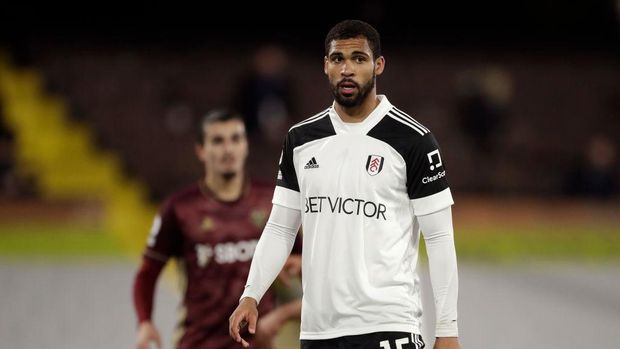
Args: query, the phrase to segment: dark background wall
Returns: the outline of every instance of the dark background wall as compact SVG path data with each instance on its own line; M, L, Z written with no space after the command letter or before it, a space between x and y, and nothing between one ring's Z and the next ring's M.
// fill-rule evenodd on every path
M189 120L194 120L211 108L236 105L243 78L251 71L255 52L265 44L275 44L288 55L286 73L294 105L285 121L290 124L314 114L332 102L322 70L323 38L333 23L346 18L363 18L380 30L388 68L378 81L379 93L386 93L389 99L435 131L446 153L451 183L457 190L503 194L571 194L569 188L594 141L602 137L611 151L611 169L617 182L617 135L620 130L620 38L617 1L579 1L568 3L546 0L533 2L410 3L382 2L328 3L279 5L259 4L145 4L122 5L100 2L78 5L35 6L7 4L0 11L0 41L17 63L39 68L46 77L48 92L63 96L70 103L73 119L93 126L100 145L122 155L127 171L148 183L154 198L159 198L199 176L200 169L191 152L193 136ZM263 180L272 181L279 152L279 140L265 141L265 133L254 133L250 172Z

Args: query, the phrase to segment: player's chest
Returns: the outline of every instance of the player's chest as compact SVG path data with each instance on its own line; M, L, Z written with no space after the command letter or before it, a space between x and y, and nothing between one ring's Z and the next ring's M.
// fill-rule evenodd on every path
M320 191L332 190L354 192L388 192L402 190L406 184L406 164L400 155L386 143L364 135L348 135L332 137L324 141L310 143L296 149L294 155L294 163L301 190Z
M185 240L187 244L209 244L213 245L253 240L259 237L268 218L270 208L264 203L250 205L244 205L236 207L231 207L223 205L204 205L192 211L184 213L179 222Z

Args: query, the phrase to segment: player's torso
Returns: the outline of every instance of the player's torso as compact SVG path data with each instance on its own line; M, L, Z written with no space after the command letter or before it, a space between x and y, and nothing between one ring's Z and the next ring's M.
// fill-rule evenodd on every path
M247 274L246 264L250 263L256 245L269 214L271 206L270 199L270 192L261 187L251 187L238 201L228 203L216 200L208 194L198 195L189 200L177 204L175 211L179 226L183 236L181 258L188 272L202 280L216 279L220 280L241 273Z
M406 165L401 156L386 143L366 135L352 134L345 134L325 138L305 144L295 149L294 161L303 201L303 212L308 219L316 214L340 215L384 221L388 220L388 215L393 218L394 212L386 211L393 200L407 200L405 189L406 181Z
M198 193L177 202L175 206L175 213L183 238L179 259L180 275L184 277L185 293L181 315L179 348L210 347L227 347L231 339L227 335L227 319L235 308L242 293L256 245L270 212L272 190L265 187L253 185L239 200L229 203L218 201L207 193ZM271 295L267 295L260 311L268 311L273 305Z
M418 307L412 303L415 291L413 268L417 254L414 249L418 237L412 233L412 217L406 190L407 166L402 156L386 142L359 132L342 133L312 141L295 148L293 159L299 184L304 234L304 253L303 264L305 309L302 321L302 332L324 332L336 328L350 328L384 322L386 313L401 313L401 322L413 319ZM399 311L404 304L410 304L408 312ZM315 286L322 282L322 287Z
M406 247L406 241L411 234L411 214L406 189L406 164L402 157L386 143L366 135L354 134L337 135L308 143L295 149L294 160L302 203L302 216L304 231L304 248L311 248L315 259L307 261L313 265L313 272L322 267L324 272L350 269L356 272L362 270L372 273L380 266L385 266L385 255ZM331 258L335 263L324 263Z

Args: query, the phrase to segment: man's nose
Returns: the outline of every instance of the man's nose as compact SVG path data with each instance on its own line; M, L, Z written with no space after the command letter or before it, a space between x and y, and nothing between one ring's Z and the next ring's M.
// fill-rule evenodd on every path
M226 153L230 153L232 151L233 147L233 143L229 141L225 141L223 144L223 148Z
M354 73L350 64L351 63L349 63L345 61L342 66L341 71L341 75L344 76L350 76L354 75Z

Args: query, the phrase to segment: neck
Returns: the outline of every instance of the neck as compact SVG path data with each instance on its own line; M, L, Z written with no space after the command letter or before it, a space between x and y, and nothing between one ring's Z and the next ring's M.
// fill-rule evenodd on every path
M352 107L346 107L336 103L335 106L336 111L341 118L343 122L352 123L356 123L364 121L372 111L376 108L379 103L375 89L373 89L368 95L367 97L360 105Z
M242 195L244 187L244 177L241 172L236 174L231 178L226 178L221 175L210 174L208 171L204 181L208 189L214 194L217 199L224 201L235 201Z

